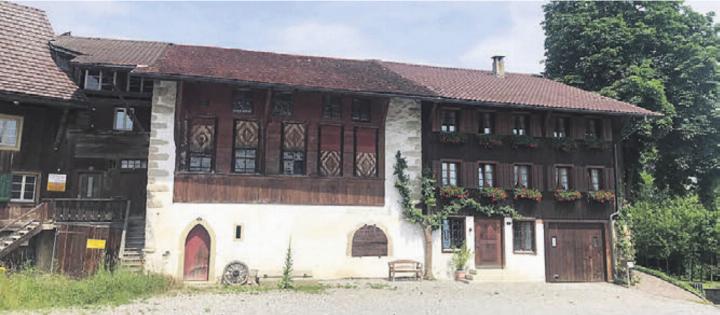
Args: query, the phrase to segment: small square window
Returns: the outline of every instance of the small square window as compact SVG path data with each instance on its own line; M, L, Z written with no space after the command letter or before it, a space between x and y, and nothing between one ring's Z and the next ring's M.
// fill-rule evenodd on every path
M120 108L115 108L114 126L114 130L123 131L133 131L133 120L132 116L134 115L134 108L127 108L124 107Z
M34 202L35 200L37 177L36 175L20 174L13 174L12 178L11 189L11 201L16 202Z
M535 253L535 225L534 221L513 221L513 248L514 252L525 253Z
M442 221L441 231L442 243L442 251L451 251L457 249L461 247L465 244L465 217L449 217Z

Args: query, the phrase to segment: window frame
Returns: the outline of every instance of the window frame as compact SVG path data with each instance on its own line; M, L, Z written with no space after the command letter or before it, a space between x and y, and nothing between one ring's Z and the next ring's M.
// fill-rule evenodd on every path
M274 90L271 95L270 106L271 104L270 115L273 117L289 117L293 116L294 112L295 99L295 95L294 91L284 90ZM281 95L289 95L289 102L286 109L278 107L277 98ZM287 110L286 112L283 110Z
M11 186L10 203L21 203L26 204L33 203L37 203L39 195L38 189L40 188L41 177L40 173L32 172L11 172L12 177L11 180ZM35 179L32 199L24 199L26 181L27 177L34 177ZM22 178L21 183L20 198L13 198L12 186L15 182L14 181L14 176L21 176Z
M148 161L144 159L119 159L117 162L117 167L115 168L126 171L138 170L142 170L147 169ZM135 164L139 164L139 167L135 167ZM127 165L128 167L123 167L123 164ZM130 167L131 163L134 167ZM125 162L127 163L122 163Z
M495 126L495 112L483 111L478 111L478 128L477 133L483 135L492 135L496 133ZM488 119L489 127L485 126L485 119L487 115ZM485 132L487 128L489 132Z
M303 122L285 121L281 123L280 154L280 160L279 158L280 166L280 175L285 176L307 176L308 174L308 133L308 124ZM298 150L289 150L285 149L285 126L292 124L299 124L304 126L304 147L302 151ZM296 152L294 153L303 152L303 168L302 173L292 174L286 174L284 166L285 160L285 152Z
M86 68L84 74L83 89L91 91L114 91L114 88L108 89L103 88L103 75L105 72L112 73L113 78L112 79L112 87L117 87L117 71L113 70L98 68ZM88 88L87 84L87 80L90 71L98 71L98 88L96 89L92 88Z
M263 148L262 135L263 130L260 121L252 119L234 119L233 122L232 137L231 166L230 173L234 174L243 175L255 175L260 174L261 170L260 169L262 159L262 155L261 148ZM237 125L239 121L255 122L258 126L258 134L257 145L256 147L242 146L236 146L237 129ZM236 155L238 150L255 150L254 162L255 166L253 172L243 172L237 171L236 167L237 159Z
M554 119L554 124L552 133L552 137L559 139L569 138L569 133L571 129L571 120L570 116L556 116Z
M441 187L445 187L450 186L460 187L461 177L460 178L462 163L462 161L456 160L440 160L440 171L439 169L440 176L439 181ZM449 164L453 164L455 167L455 184L450 184L449 181L450 180L449 173L450 169ZM448 163L448 169L447 167L448 174L445 174L444 165ZM444 181L446 175L448 175L448 184L445 184Z
M241 87L232 89L231 96L231 113L239 115L251 115L255 114L255 109L254 94L252 88L244 88ZM246 98L249 103L249 110L237 110L235 106L237 99L239 98L238 95L242 95Z
M120 131L129 132L133 131L135 126L135 122L133 118L135 114L135 108L131 107L115 107L113 111L113 131ZM125 116L124 123L124 128L119 128L117 124L118 120L118 112L123 112ZM129 122L129 128L126 126Z
M352 97L350 120L355 123L368 123L372 122L372 107L373 103L372 99L368 98L356 97ZM359 113L357 118L356 113ZM365 118L363 117L368 116Z
M561 189L563 191L571 191L575 188L573 173L574 169L573 165L563 164L555 164L554 167L554 185L553 190ZM567 169L567 189L561 187L560 173L560 169Z
M217 160L217 136L218 132L217 128L218 124L218 119L215 117L198 116L187 119L186 122L187 130L185 130L186 136L185 142L188 146L185 148L186 154L185 158L186 162L184 170L191 173L208 174L214 173L215 171ZM202 122L201 124L206 125L210 125L205 123L212 123L213 128L212 151L209 155L210 159L210 166L208 170L191 169L191 163L193 154L203 154L200 152L193 152L190 148L192 128L195 124L194 121Z
M141 76L133 75L130 73L128 73L126 83L126 92L133 93L145 93L143 94L153 93L153 91L145 92L145 85L146 81L152 82L154 88L154 80L150 79L146 79L146 78ZM140 87L139 91L131 91L130 86L130 84L131 78L136 78L140 79Z
M5 120L14 120L16 128L15 144L13 146L0 144L0 151L20 151L22 143L22 139L24 120L23 116L12 115L0 114L0 119Z
M442 109L440 112L440 131L444 133L459 133L459 122L460 118L459 117L460 111L456 109ZM453 116L452 124L446 124L446 115L450 114L451 112Z
M77 174L77 197L80 199L93 199L100 198L103 193L103 183L105 175L103 172L95 171L78 171ZM93 196L89 197L83 196L82 176L98 176L97 188L97 192L99 196Z
M604 128L602 119L595 117L587 117L585 123L585 135L584 133L585 138L598 139L602 139L603 135L603 128ZM591 129L594 129L590 127L591 123L595 123L594 130ZM592 134L588 132L592 130Z
M535 220L513 220L512 227L513 225L513 234L512 232L513 240L513 253L516 254L532 255L536 255L538 246L537 245L537 224ZM532 238L531 243L531 250L524 249L518 249L516 241L518 239L517 231L521 233L525 230L515 228L525 224L531 224L531 228L530 230Z
M532 175L533 165L529 163L517 163L513 164L513 177L512 184L513 188L534 188L532 184L532 179L533 181ZM519 171L519 167L527 167L527 185L525 186L519 186L519 180L520 176L519 172L515 172L517 168Z
M323 120L339 121L342 120L343 106L343 95L328 93L323 96L320 119ZM337 108L332 107L333 103L332 100L336 98L339 102L337 104ZM332 110L328 111L329 106Z
M587 174L587 178L588 192L595 192L605 190L606 185L605 180L603 175L604 175L605 168L600 166L587 166L586 170ZM592 176L592 171L597 169L598 173L598 188L597 190L593 190Z
M466 231L467 229L466 218L463 216L448 216L447 218L441 221L440 231L441 237L441 251L444 253L452 253L458 250L458 249L463 243L467 244L467 235ZM457 232L456 228L459 226L451 224L450 220L454 220L460 223L461 226ZM462 235L460 244L452 244L456 241L455 237L461 235ZM447 237L450 237L449 242L449 247L446 246L446 241ZM446 226L445 222L447 222L447 226L449 230L446 234Z
M478 180L477 184L479 189L495 187L498 187L497 168L498 163L494 161L478 161L476 164ZM485 185L487 182L486 177L485 166L492 166L492 185ZM481 182L480 171L481 167L483 171L483 175L482 178L483 182L481 186Z

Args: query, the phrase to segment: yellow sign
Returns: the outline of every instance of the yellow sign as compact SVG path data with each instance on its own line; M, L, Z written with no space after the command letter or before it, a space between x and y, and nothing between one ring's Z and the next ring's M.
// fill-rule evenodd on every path
M66 187L67 175L65 174L52 174L52 173L48 175L47 191L60 192L64 192L66 191Z
M86 248L89 249L105 249L106 244L106 240L98 239L87 239Z

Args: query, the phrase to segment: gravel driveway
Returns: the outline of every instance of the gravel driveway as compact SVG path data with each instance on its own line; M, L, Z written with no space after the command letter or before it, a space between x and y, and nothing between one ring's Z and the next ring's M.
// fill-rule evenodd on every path
M606 283L580 284L511 283L494 284L473 282L468 284L448 281L391 283L379 280L350 282L357 287L330 289L323 293L316 294L275 291L257 294L238 293L230 294L201 294L159 297L111 309L95 309L52 312L59 314L226 314L340 314L344 315L367 314L504 314L544 315L573 314L632 315L720 314L720 308L687 300L658 297L640 290L625 288ZM348 282L329 282L332 287ZM371 284L384 287L371 289Z

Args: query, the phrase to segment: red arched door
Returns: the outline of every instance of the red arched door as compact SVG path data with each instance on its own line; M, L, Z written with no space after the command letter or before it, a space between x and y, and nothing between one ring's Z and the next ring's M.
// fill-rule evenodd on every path
M184 265L184 280L193 281L207 281L209 269L211 244L210 237L206 229L200 225L196 225L188 234L185 242Z

